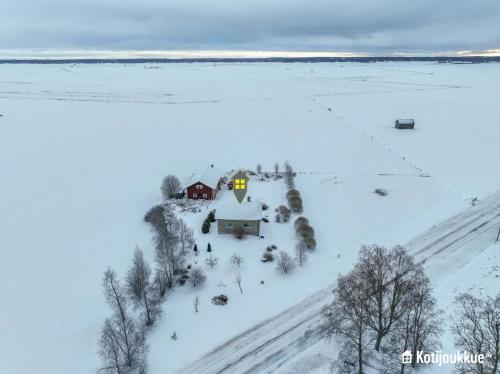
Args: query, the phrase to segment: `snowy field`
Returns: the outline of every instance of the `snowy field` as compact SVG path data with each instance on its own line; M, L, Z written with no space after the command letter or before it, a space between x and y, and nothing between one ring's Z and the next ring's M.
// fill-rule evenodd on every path
M86 374L98 368L97 341L104 318L108 315L101 289L102 274L108 265L123 276L129 266L136 244L152 259L151 233L142 219L145 212L161 200L159 184L167 173L185 176L213 162L223 169L254 168L260 162L266 171L288 159L298 172L296 183L304 201L304 212L315 229L318 246L304 266L285 277L276 272L274 264L261 264L260 257L269 243L292 253L295 239L292 224L265 223L262 239L248 238L240 242L231 237L218 237L214 229L206 236L199 231L208 210L232 196L223 190L217 202L196 214L182 214L195 231L200 256L187 259L202 265L208 241L220 262L214 270L205 269L209 279L203 289L177 288L167 297L162 318L149 338L151 374L172 374L235 336L331 284L339 272L349 270L361 244L377 243L387 245L406 243L435 224L469 207L471 197L484 198L500 188L500 106L500 64L458 65L428 63L324 64L204 64L126 65L0 65L0 255L0 288L3 298L0 310L0 374ZM447 309L454 294L472 288L486 292L498 278L498 245L482 253L467 264L447 263L450 276L440 280L435 289ZM282 371L297 374L309 361L317 374L325 372L332 346L319 344ZM273 209L286 201L283 181L252 182L249 194L265 202ZM245 259L241 269L243 294L238 290L228 259L235 252ZM415 131L395 131L392 121L401 117L416 118ZM216 308L209 299L222 292L230 297L229 305ZM196 314L192 305L195 295L200 295L200 312ZM387 188L389 195L383 198L372 192L377 188ZM175 330L178 340L169 339Z

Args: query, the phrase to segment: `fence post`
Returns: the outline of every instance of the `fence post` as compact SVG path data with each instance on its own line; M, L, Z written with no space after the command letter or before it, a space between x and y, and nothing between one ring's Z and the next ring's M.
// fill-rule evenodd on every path
M500 228L499 226L499 230L497 235L496 242L498 242L500 237Z

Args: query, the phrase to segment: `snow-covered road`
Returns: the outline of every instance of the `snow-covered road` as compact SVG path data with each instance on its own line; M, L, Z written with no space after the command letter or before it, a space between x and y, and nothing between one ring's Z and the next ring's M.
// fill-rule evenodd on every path
M321 310L330 300L334 286L331 285L276 316L259 324L228 341L192 364L179 371L179 374L252 373L273 373L283 364L323 338ZM461 267L491 245L494 241L500 225L500 192L496 192L469 209L433 227L408 243L405 247L420 260L424 262L429 275L435 284Z

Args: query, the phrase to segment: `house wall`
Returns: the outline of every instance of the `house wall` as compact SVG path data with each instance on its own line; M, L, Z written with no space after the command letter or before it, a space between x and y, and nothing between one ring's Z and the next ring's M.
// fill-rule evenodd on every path
M247 235L251 235L260 236L260 227L261 221L255 220L231 220L217 219L218 234L232 234L236 228L242 227ZM245 228L244 225L246 223L253 225L251 228ZM229 223L233 225L233 228L228 228L226 225Z
M196 200L198 199L211 200L215 198L217 189L215 191L211 188L199 182L187 187L186 191L187 195L187 198ZM203 187L200 189L195 186L200 185ZM206 193L206 197L202 196Z

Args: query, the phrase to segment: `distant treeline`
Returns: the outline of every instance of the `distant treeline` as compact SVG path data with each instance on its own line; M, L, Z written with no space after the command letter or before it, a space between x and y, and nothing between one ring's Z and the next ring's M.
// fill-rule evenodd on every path
M329 62L333 63L352 62L362 63L383 62L427 62L452 63L479 63L500 62L500 56L494 56L484 57L480 56L462 57L444 57L439 57L311 57L295 58L284 57L262 58L182 58L178 59L166 58L144 58L90 59L0 59L0 64L112 64L134 64L157 63L267 63L271 62L284 63L322 63Z

